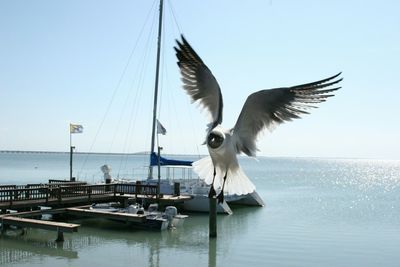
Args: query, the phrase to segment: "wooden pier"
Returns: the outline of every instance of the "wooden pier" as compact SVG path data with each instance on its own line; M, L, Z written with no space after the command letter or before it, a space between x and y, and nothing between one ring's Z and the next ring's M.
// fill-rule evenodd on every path
M33 219L23 218L12 216L3 216L1 219L1 231L4 232L9 225L31 228L39 228L41 229L57 231L57 237L56 242L60 242L64 241L64 237L63 233L66 232L72 233L73 232L77 232L78 227L81 225L75 224L49 221Z
M31 227L35 225L40 226L39 228L47 230L53 230L63 232L77 232L78 224L65 223L41 220L33 219L23 218L12 216L5 216L1 218L1 223L5 225L11 225L23 227Z
M0 185L0 214L1 232L3 234L10 225L25 228L36 228L54 231L57 231L57 237L56 241L64 241L64 232L68 233L72 233L77 231L80 225L68 223L34 219L44 214L50 214L55 215L60 214L73 215L83 217L92 217L110 219L126 222L143 224L146 220L146 216L142 214L114 213L87 209L91 203L120 202L122 206L127 206L130 201L138 201L150 203L158 202L161 206L182 204L185 200L190 200L191 196L167 195L163 195L157 194L157 185L143 185L140 183L118 183L90 185L85 182L74 182L55 180L49 180L49 184L7 185ZM47 207L51 209L41 209L41 207ZM9 213L9 211L17 211L13 213Z
M56 241L64 241L64 237L63 233L70 233L77 232L80 225L78 224L51 221L29 218L26 217L36 217L45 214L53 214L51 215L62 214L84 217L92 217L106 219L110 219L127 223L129 222L134 223L144 223L146 220L146 215L142 214L134 214L114 212L108 212L89 209L89 206L84 206L82 207L67 208L50 210L41 210L26 212L20 212L0 215L1 233L4 233L11 225L23 228L35 228L53 231L57 231L57 237Z
M125 203L128 199L141 200L145 200L149 202L157 202L167 205L175 205L191 198L187 196L157 195L157 185L143 185L139 183L123 183L101 184L90 185L83 182L66 182L62 183L34 184L18 186L16 185L0 185L0 212L5 214L7 210L27 211L26 210L38 209L38 207L43 206L54 208L62 208L86 205L94 203L115 202L121 202Z

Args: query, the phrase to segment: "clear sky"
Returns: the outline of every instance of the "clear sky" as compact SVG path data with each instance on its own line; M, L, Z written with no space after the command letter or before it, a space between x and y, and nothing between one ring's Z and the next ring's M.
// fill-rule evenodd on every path
M181 31L215 75L221 87L224 99L224 127L233 126L247 96L258 90L310 82L343 72L342 88L335 96L301 119L279 126L273 133L267 132L259 141L259 155L270 156L341 157L400 159L400 92L399 88L400 56L400 1L369 1L269 0L236 1L220 0L165 0L165 9L159 117L168 132L159 138L165 153L194 154L207 154L206 148L201 145L205 135L206 117L189 100L182 89L173 46ZM80 0L57 1L47 0L1 0L0 5L0 150L32 150L69 151L69 122L84 125L84 133L74 135L72 140L78 151L105 152L125 152L148 151L150 147L151 120L154 79L157 12L157 1L121 0L116 1Z

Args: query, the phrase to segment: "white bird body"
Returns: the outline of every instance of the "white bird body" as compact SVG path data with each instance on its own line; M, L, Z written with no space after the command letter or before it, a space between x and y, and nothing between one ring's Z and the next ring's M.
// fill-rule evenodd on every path
M237 152L234 145L232 133L232 130L227 130L218 124L215 128L213 128L207 136L208 141L210 134L217 134L223 136L223 144L216 148L211 147L207 141L207 146L210 156L201 159L193 163L194 169L197 174L204 179L207 184L211 184L213 179L213 172L215 167L216 174L214 181L214 188L221 190L223 183L223 179L225 175L230 178L226 180L224 188L225 193L231 195L235 194L239 195L251 193L255 190L255 186L245 174L239 164L237 157Z
M209 197L215 196L215 188L220 190L219 201L223 201L223 193L242 195L251 193L255 190L255 186L245 174L239 165L237 158L237 154L243 153L251 157L255 157L257 151L256 142L259 135L265 128L272 130L276 125L299 118L304 114L308 114L307 109L316 107L312 104L323 102L329 97L333 96L332 92L341 87L331 87L340 82L341 78L336 79L341 73L319 81L295 86L278 88L259 91L249 95L245 103L234 127L228 131L221 126L222 120L223 103L221 91L217 81L211 72L182 35L182 42L177 41L178 47L175 47L178 64L182 75L183 87L186 92L191 98L192 102L197 102L210 113L210 119L207 132L206 142L210 156L193 163L194 169L200 177L204 179L207 184L211 184Z

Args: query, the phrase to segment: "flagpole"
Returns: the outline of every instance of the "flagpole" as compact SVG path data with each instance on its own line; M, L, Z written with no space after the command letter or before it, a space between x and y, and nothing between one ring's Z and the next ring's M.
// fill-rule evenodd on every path
M72 141L72 134L71 127L72 127L70 123L70 130L69 128L70 134L70 181L72 181L72 172L73 168L72 164L73 160L72 161L73 156Z
M70 123L69 132L70 130L70 181L75 181L75 179L73 176L73 151L75 148L76 147L72 146L72 134L78 133L82 133L83 131L83 127L82 125L74 124Z
M72 125L70 123L70 130L69 128L70 134L70 181L74 181L75 179L73 177L73 149L76 147L72 146L72 131L71 129Z

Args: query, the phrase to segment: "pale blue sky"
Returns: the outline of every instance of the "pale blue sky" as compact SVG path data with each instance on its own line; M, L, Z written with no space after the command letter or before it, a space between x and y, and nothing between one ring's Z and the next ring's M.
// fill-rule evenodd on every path
M335 96L303 118L280 126L271 133L267 132L259 141L260 155L269 156L354 157L400 159L399 87L398 79L400 68L400 1L278 1L256 0L251 1L205 0L201 1L169 0L165 2L165 26L163 44L160 120L169 133L159 138L165 153L207 154L203 142L206 118L189 100L182 89L173 47L175 38L182 32L212 71L220 84L224 99L224 127L233 126L247 96L257 90L298 84L321 79L343 71L342 89ZM69 143L68 123L73 122L84 125L84 133L73 135L73 142L78 151L107 152L132 152L149 150L155 56L156 12L158 1L102 1L0 0L0 150L35 150L68 151Z

